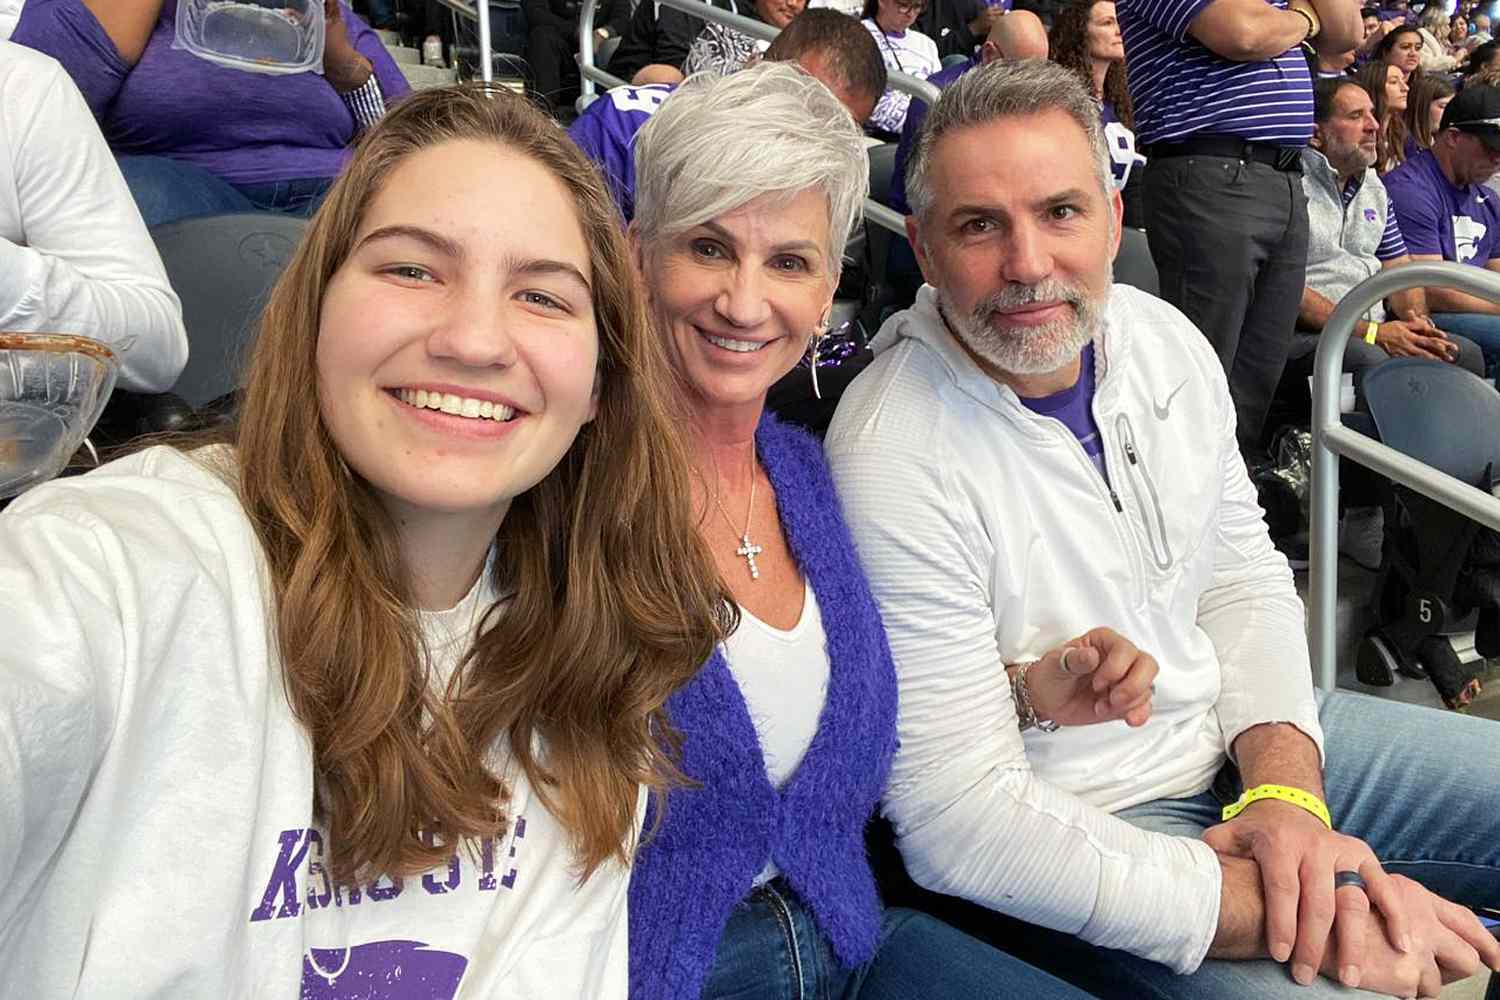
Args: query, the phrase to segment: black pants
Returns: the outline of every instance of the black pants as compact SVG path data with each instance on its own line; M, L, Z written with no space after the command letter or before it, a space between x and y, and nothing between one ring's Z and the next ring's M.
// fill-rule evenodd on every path
M567 103L569 94L578 87L579 75L574 57L578 43L576 24L566 30L552 25L533 25L528 37L527 60L532 70L537 93L545 97L554 109Z
M1250 454L1261 448L1265 419L1285 364L1303 290L1308 244L1306 204L1299 174L1226 156L1151 157L1145 171L1145 204L1148 240L1160 277L1161 296L1184 312L1211 342L1224 368L1237 413L1240 450Z

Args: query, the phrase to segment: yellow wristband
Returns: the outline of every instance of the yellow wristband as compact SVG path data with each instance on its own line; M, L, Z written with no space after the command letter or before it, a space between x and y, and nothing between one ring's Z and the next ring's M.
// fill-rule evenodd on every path
M1378 324L1373 321L1368 321L1367 331L1364 337L1365 342L1374 346L1377 342Z
M1325 803L1314 795L1298 788L1268 784L1262 784L1245 791L1237 802L1224 807L1221 820L1227 821L1235 817L1251 803L1265 799L1275 799L1287 802L1297 806L1316 816L1331 831L1331 819Z

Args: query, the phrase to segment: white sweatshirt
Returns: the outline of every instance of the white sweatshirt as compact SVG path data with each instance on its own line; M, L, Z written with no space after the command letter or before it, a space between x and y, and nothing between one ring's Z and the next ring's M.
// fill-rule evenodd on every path
M0 882L0 994L34 1000L53 998L491 998L626 997L627 869L608 863L580 888L566 836L518 773L509 773L512 823L506 834L419 877L335 891L322 868L327 840L312 818L312 748L284 697L258 542L232 490L202 463L228 450L184 454L161 446L28 492L0 516ZM421 617L438 672L450 671L494 593L487 576L455 609Z
M1025 408L1012 391L984 375L948 333L925 286L913 308L890 318L873 344L878 357L844 394L825 447L852 532L887 627L900 684L899 743L886 801L906 863L919 882L1020 918L1191 972L1205 956L1217 924L1221 875L1215 855L1202 841L1146 832L1109 814L1137 803L1206 790L1237 734L1260 722L1291 721L1321 744L1300 604L1286 562L1273 548L1234 441L1234 413L1220 365L1204 338L1171 305L1116 284L1096 351L1094 414L1105 442L1110 488L1066 425ZM1004 665L1033 659L1096 625L1113 627L1159 660L1153 719L1139 730L1119 722L1020 735Z
M168 282L161 260L110 150L75 84L55 59L3 39L10 29L0 22L0 332L52 332L91 337L109 343L120 356L119 387L156 393L170 388L187 362L188 348L179 299Z

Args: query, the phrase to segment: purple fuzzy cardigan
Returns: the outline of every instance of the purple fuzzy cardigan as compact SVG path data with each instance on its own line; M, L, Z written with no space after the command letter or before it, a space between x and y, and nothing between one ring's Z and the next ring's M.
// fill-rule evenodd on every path
M820 446L812 437L766 414L757 429L756 448L775 491L781 524L793 555L819 601L831 664L827 696L814 738L798 768L779 791L770 784L753 721L721 650L668 702L671 719L683 737L682 768L700 787L672 790L660 828L636 858L629 893L630 997L636 1000L686 1000L699 997L732 908L749 894L756 876L770 859L809 910L840 962L851 967L869 960L876 950L882 909L864 847L863 830L883 791L896 743L896 680L886 636L846 526Z

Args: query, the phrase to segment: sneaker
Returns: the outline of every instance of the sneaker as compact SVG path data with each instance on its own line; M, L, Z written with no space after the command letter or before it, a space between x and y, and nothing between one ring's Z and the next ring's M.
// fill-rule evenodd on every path
M1377 506L1365 507L1352 507L1347 509L1340 525L1339 538L1339 552L1364 568L1371 571L1378 571L1382 561L1383 532L1384 522L1382 508Z

